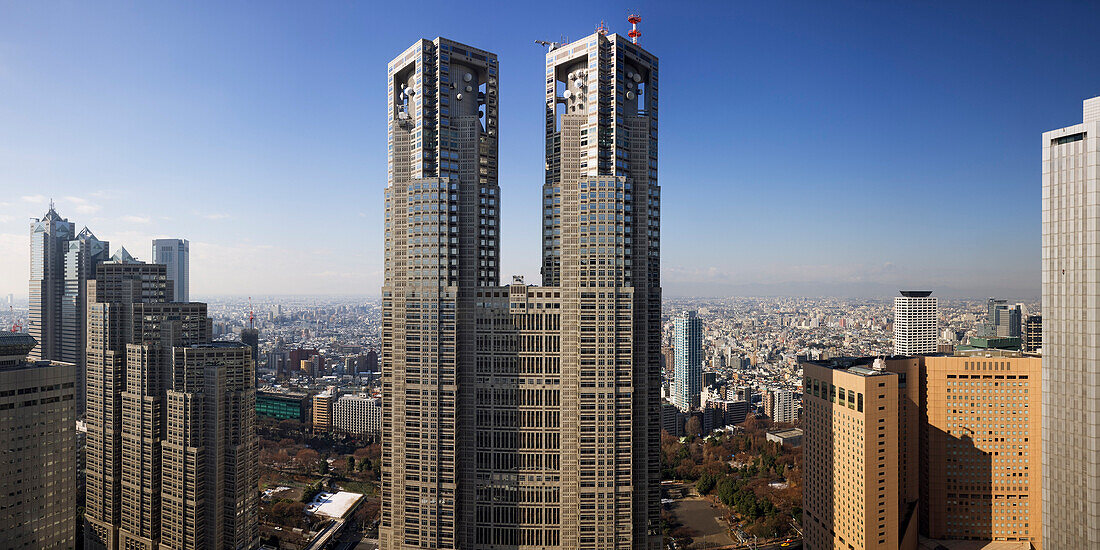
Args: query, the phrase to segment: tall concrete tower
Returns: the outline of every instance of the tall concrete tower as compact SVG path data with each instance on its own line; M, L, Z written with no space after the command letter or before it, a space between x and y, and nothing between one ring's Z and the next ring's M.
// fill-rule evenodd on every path
M475 307L477 289L499 284L499 188L497 183L498 69L496 55L443 38L418 41L388 64L388 180L385 192L385 271L383 291L382 369L385 422L383 429L383 484L381 538L382 548L473 548L475 483L477 479L474 410L477 356Z
M189 241L185 239L153 239L152 244L152 262L166 265L168 277L173 283L174 289L172 301L179 302L189 302Z
M498 72L494 55L444 39L418 42L389 65L389 180L385 195L385 284L383 288L382 370L385 414L383 424L382 548L388 549L428 548L659 549L659 400L660 378L659 193L656 181L656 58L618 36L599 33L550 52L547 59L548 101L545 257L542 287L526 285L518 275L508 286L499 286L499 191L496 178ZM581 111L572 90L583 90L599 108Z
M543 284L560 292L560 353L562 476L562 548L659 548L659 520L660 354L661 350L660 223L660 189L657 181L658 59L625 37L601 29L594 34L548 51L546 58L546 177L543 189Z
M937 349L938 327L938 299L931 296L932 291L913 291L902 290L901 295L894 298L894 355L915 355L935 353Z
M1100 352L1094 344L1100 336L1094 296L1100 291L1100 273L1095 262L1095 244L1100 238L1097 188L1100 184L1100 96L1084 101L1083 123L1042 134L1042 323L1043 353L1042 386L1042 447L1043 537L1045 548L1100 548L1100 435Z
M252 548L258 545L254 419L254 368L249 347L239 343L210 344L211 324L205 304L171 302L173 286L163 265L138 262L123 250L97 267L96 279L88 286L87 461L84 526L85 548L100 550L143 548Z

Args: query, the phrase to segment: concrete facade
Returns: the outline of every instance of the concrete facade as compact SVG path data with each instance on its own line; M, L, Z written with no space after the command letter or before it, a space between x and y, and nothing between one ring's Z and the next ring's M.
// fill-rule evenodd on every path
M0 548L76 548L76 492L77 466L75 397L76 365L46 361L27 361L27 356L36 343L30 335L18 333L0 333L0 448L4 451L0 464L0 493L4 500L0 510Z
M170 301L181 302L189 302L189 241L185 239L153 239L152 244L152 254L151 259L152 263L162 264L166 266L168 277L173 284L173 295Z
M1043 349L1043 536L1049 548L1100 548L1100 362L1100 349L1096 344L1100 331L1095 315L1100 288L1096 244L1100 239L1100 137L1100 96L1085 101L1082 123L1042 134L1042 327Z
M951 356L852 358L803 363L805 392L803 413L806 522L807 544L813 548L916 548L917 535L945 541L964 541L976 545L1021 543L1042 549L1041 460L1040 358L998 350L978 350ZM896 482L882 471L897 471ZM870 509L875 521L868 521Z
M937 352L938 332L938 298L930 296L931 291L901 291L901 296L894 297L894 317L893 326L895 355L908 355L931 354Z
M417 43L389 64L390 162L386 201L386 252L381 362L383 385L383 464L381 543L383 548L573 549L659 549L660 326L659 191L656 181L656 59L618 35L597 34L551 50L547 56L547 162L543 211L543 287L527 285L518 277L505 287L499 283L499 187L497 183L497 64L495 55L441 38Z

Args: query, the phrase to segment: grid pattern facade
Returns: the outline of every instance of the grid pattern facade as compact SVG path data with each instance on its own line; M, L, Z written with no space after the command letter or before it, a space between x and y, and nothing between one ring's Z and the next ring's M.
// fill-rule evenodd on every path
M1043 425L1043 540L1049 548L1100 547L1100 365L1100 351L1096 341L1100 334L1096 311L1100 287L1096 261L1096 243L1100 241L1100 197L1097 193L1100 180L1100 97L1085 101L1083 123L1043 133L1042 199Z
M419 42L389 64L390 155L386 199L382 353L383 389L383 464L381 544L383 548L588 549L659 549L660 321L659 238L659 189L656 182L656 59L620 37L598 34L549 52L547 59L547 163L543 287L499 286L499 188L496 181L497 62L494 55L443 39Z
M189 241L184 239L154 239L152 243L152 262L166 266L169 280L173 282L174 291L171 301L180 302L189 302Z
M564 436L575 421L582 431L576 448L566 439L563 460L563 485L571 491L577 475L578 517L564 516L563 548L657 548L660 544L659 526L660 349L660 190L657 180L657 58L622 37L597 33L549 51L546 60L546 179L543 190L543 284L561 291L562 407ZM565 514L573 514L570 496L563 491Z
M867 358L804 363L804 407L803 411L806 529L807 546L814 548L917 548L917 533L938 541L961 540L975 545L1020 543L1042 549L1041 525L1040 388L1041 359L1014 352L980 350L953 356L896 357L879 360ZM886 463L885 470L896 472L896 483L880 469L877 475L868 465ZM874 508L859 508L860 498Z
M209 346L211 327L205 304L170 302L172 286L163 265L129 261L109 261L98 265L96 280L89 283L87 446L85 548L111 550L170 548L252 548L258 544L254 429L255 403L251 349L241 344L213 345L211 349L234 350L238 361L219 361L207 354L198 366L217 375L216 395L187 390L188 363L177 358L181 346ZM213 508L206 508L200 517L196 511L215 493L221 495ZM201 435L182 432L193 429L202 430ZM171 391L185 394L170 400Z
M673 396L675 403L681 410L686 411L699 406L702 383L702 324L695 311L689 311L674 320L674 339L675 367Z
M865 367L839 368L804 362L803 441L805 487L803 493L805 514L803 524L807 548L849 550L902 548L900 501L902 481L899 447L899 410L900 376L896 373L875 371Z
M219 343L174 348L165 398L166 417L165 436L162 445L160 548L185 550L254 548L258 541L258 472L255 466L258 456L255 426L254 364L248 345Z
M359 435L379 435L381 431L381 403L380 399L361 394L359 395L343 395L333 405L332 413L333 425L336 430Z
M1041 548L1041 359L1000 353L990 356L983 352L971 356L927 357L922 360L927 423L923 425L925 494L921 499L923 530L932 538L989 541L1028 541L1036 548Z
M4 499L0 512L0 548L76 548L76 462L75 365L49 362L28 362L24 359L35 342L24 334L0 335L0 448L4 451L0 464L0 493ZM26 344L11 346L10 342L17 339Z
M937 352L938 324L938 298L926 296L895 296L894 301L894 355L912 355L931 354Z
M499 281L499 187L497 183L497 114L498 70L496 55L441 38L418 41L388 65L388 181L385 193L385 270L381 361L384 409L381 544L383 549L412 548L446 549L474 547L475 458L471 436L475 429L475 294L479 287L496 286Z

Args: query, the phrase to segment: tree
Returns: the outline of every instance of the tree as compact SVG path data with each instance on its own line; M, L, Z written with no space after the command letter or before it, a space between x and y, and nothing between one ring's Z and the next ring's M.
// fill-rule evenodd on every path
M696 482L696 488L701 495L704 495L710 492L715 486L718 478L712 474L705 474Z
M350 455L346 459L346 465L347 463L346 472L349 475L355 471L355 457Z
M295 456L295 462L301 467L307 469L313 469L317 467L317 464L320 460L319 452L311 449L301 449Z
M698 416L692 416L686 423L685 431L687 435L692 436L698 436L702 434L702 429L701 422Z

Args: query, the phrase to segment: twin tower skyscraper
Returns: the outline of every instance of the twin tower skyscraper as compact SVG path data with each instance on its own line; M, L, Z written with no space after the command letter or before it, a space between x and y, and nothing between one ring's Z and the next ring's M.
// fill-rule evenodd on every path
M660 270L660 193L657 181L658 62L631 40L601 31L572 43L550 47L545 65L546 166L542 211L542 286L527 285L517 276L510 285L500 285L499 64L494 54L442 38L417 42L388 65L388 180L385 192L385 280L383 288L382 360L384 405L381 545L385 549L485 549L504 548L657 549L661 547L659 442L661 303Z

